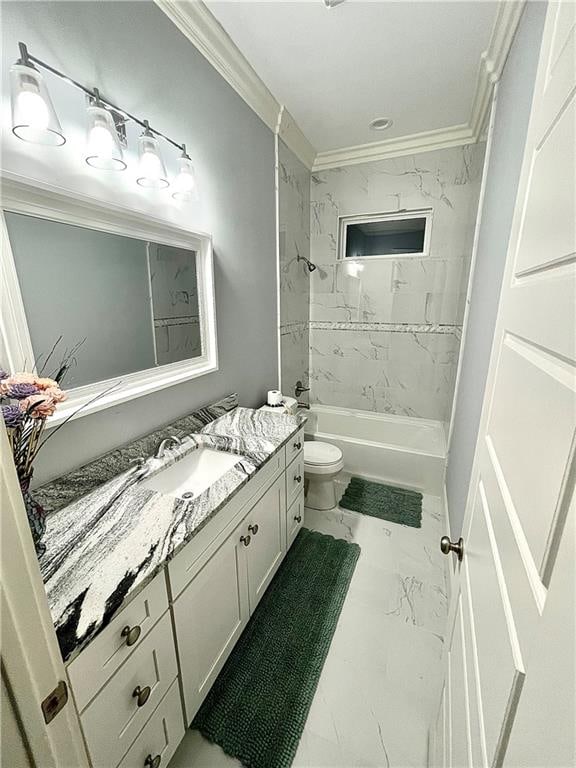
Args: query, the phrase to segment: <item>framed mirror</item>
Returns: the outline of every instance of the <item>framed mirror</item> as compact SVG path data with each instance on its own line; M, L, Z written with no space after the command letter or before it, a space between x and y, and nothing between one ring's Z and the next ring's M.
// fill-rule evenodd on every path
M49 376L63 355L71 361L63 385L69 397L51 420L55 424L77 411L79 416L218 370L211 236L186 230L148 216L85 198L71 197L45 187L34 187L10 177L2 183L2 298L0 363L13 372L37 369Z

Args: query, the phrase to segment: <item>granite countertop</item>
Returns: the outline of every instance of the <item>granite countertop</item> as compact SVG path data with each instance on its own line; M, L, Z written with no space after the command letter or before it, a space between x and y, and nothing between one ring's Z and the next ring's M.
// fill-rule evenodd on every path
M113 464L106 456L84 469L91 477L92 489L77 498L69 475L39 490L38 496L45 502L49 499L59 509L48 516L44 541L46 549L39 562L60 647L64 661L69 662L107 625L121 608L145 586L203 527L238 491L263 464L276 454L305 421L303 417L239 407L228 399L214 405L214 409L225 402L224 415L192 430L199 443L238 455L239 461L211 486L193 499L183 499L139 487L134 481L134 468L119 470L134 452L134 443L116 451L118 475L105 479ZM194 441L184 440L182 445L166 453L165 459L152 459L150 477L195 449ZM172 425L140 440L156 441L175 432ZM198 413L207 414L208 408L189 417L191 425ZM104 477L96 486L95 476Z

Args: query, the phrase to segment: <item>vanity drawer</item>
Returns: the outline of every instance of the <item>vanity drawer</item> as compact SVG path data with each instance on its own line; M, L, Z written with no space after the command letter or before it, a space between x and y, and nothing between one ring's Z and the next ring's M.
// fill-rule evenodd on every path
M178 681L174 681L170 689L149 720L121 762L118 768L147 768L155 758L160 757L160 768L166 767L185 733L183 714ZM150 763L145 764L148 758ZM151 755L151 760L147 757Z
M145 638L168 608L168 599L164 572L160 574L131 601L67 668L69 678L78 710L82 711L114 673L143 642ZM132 630L130 637L125 633Z
M290 506L304 487L304 456L301 450L286 469L286 507Z
M289 464L303 448L304 444L304 430L302 427L286 444L286 464Z
M80 719L94 768L109 768L117 765L142 729L176 678L177 666L170 615L167 613L142 642L140 646L117 672L81 715ZM140 687L140 704L135 692Z
M304 492L303 488L297 498L287 510L286 515L286 534L287 548L289 548L294 540L297 534L304 522Z

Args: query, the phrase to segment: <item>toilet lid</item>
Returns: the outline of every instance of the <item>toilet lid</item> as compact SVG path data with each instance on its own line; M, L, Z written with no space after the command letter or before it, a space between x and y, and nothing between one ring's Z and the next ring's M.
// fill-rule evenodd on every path
M331 444L319 441L306 441L304 444L304 459L305 463L319 465L337 463L342 457L342 452L338 447Z

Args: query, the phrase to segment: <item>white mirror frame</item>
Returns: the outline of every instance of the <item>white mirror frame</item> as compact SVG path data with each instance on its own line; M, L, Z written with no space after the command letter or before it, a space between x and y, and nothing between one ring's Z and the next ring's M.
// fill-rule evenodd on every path
M212 238L207 234L188 230L161 219L89 197L70 193L43 183L32 182L11 174L2 174L2 185L0 245L2 249L0 263L0 362L8 366L10 372L30 370L34 360L34 355L23 301L3 211L18 213L68 224L193 250L197 252L198 290L203 355L189 360L173 363L66 390L68 397L48 421L48 426L54 426L75 414L73 418L81 417L218 370ZM99 394L111 389L108 393L91 402Z

